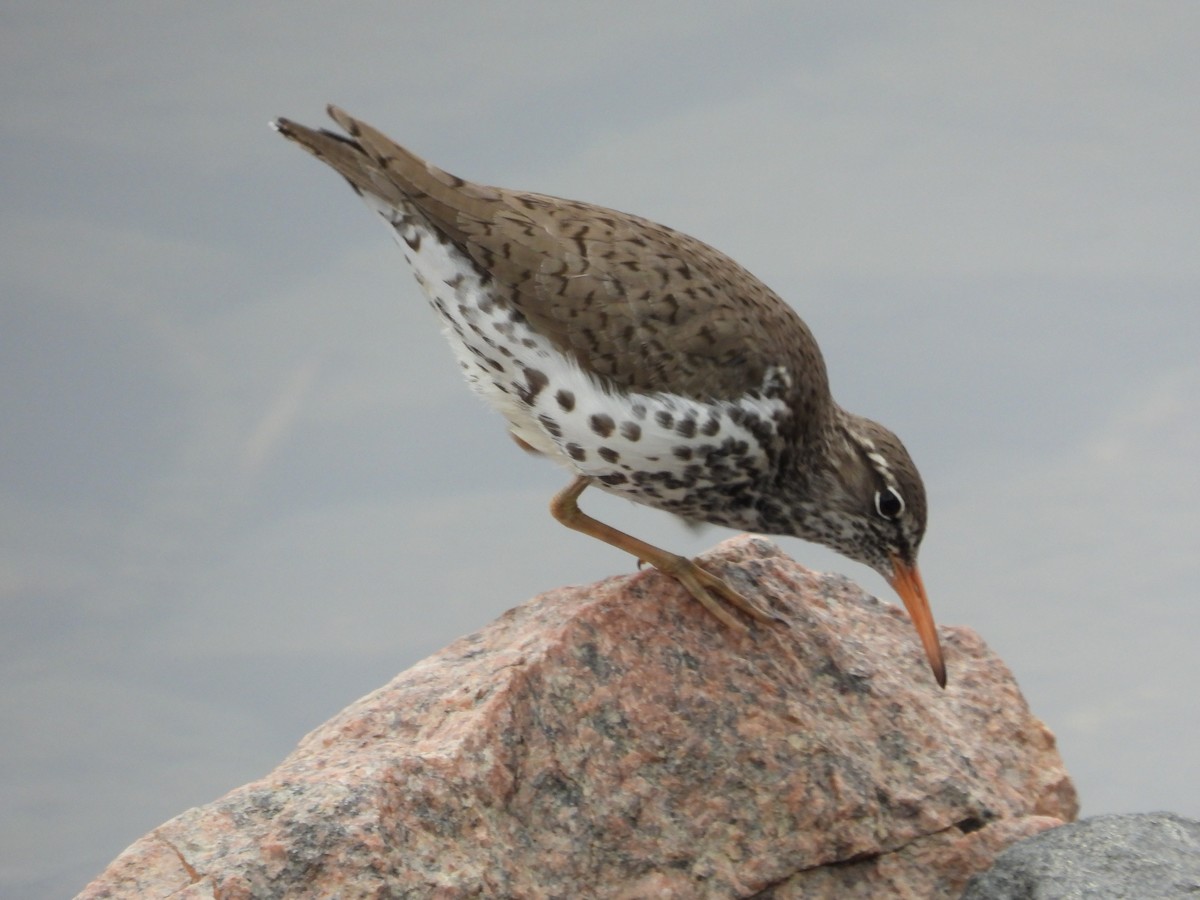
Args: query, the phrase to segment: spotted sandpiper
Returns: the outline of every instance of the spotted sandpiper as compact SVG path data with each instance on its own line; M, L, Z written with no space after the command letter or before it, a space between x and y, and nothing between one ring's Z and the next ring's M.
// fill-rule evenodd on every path
M576 477L551 501L551 512L562 524L620 548L675 578L723 624L745 629L726 604L759 621L774 618L700 565L601 523L578 509L577 499L589 485L692 520L763 533L790 535L821 543L880 572L903 598L938 683L945 686L944 661L916 558L926 524L926 497L920 476L900 440L882 425L843 410L831 397L824 360L810 330L791 307L738 263L701 241L643 218L581 202L471 183L428 164L375 129L332 106L327 111L345 135L277 119L273 127L337 171L387 223L434 308L471 387L504 416L517 443L562 463Z

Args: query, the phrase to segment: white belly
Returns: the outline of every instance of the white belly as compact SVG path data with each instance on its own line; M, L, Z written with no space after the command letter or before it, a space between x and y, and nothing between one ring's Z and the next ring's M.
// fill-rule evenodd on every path
M505 418L516 438L575 472L592 477L599 487L693 519L715 521L709 501L735 494L750 500L768 471L768 459L749 426L774 421L782 412L782 401L761 399L703 402L668 393L619 393L609 390L529 326L520 313L492 298L471 261L413 217L398 218L396 211L381 204L375 208L388 221L416 277L442 322L443 330L471 387ZM754 527L751 521L727 521L737 527Z

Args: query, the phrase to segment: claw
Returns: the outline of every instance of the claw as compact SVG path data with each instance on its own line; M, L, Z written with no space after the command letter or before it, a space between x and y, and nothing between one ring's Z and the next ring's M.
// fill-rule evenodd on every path
M721 598L728 604L738 609L753 619L764 622L772 621L775 617L766 613L721 579L689 559L664 553L664 559L655 561L655 567L679 581L714 617L735 630L746 631L745 625L732 616L727 609L717 598Z

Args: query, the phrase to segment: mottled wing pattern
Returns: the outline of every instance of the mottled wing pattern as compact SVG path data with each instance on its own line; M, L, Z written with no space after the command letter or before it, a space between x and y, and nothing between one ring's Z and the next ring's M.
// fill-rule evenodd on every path
M277 126L341 173L356 189L376 195L409 215L420 215L477 263L496 285L497 300L511 304L540 332L589 372L622 387L645 392L664 390L699 398L731 400L762 389L772 368L790 369L788 380L817 394L828 390L823 361L809 330L790 307L735 261L699 240L636 216L579 202L469 183L430 165L368 125L331 106L330 114L352 140L282 120Z

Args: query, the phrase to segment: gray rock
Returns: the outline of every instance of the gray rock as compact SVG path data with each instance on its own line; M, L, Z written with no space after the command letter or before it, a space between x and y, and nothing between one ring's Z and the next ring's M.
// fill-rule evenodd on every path
M1068 900L1081 897L1090 900L1155 900L1159 898L1200 897L1200 823L1171 813L1155 813L1098 816L1045 831L1014 844L999 855L992 869L971 879L962 900Z

